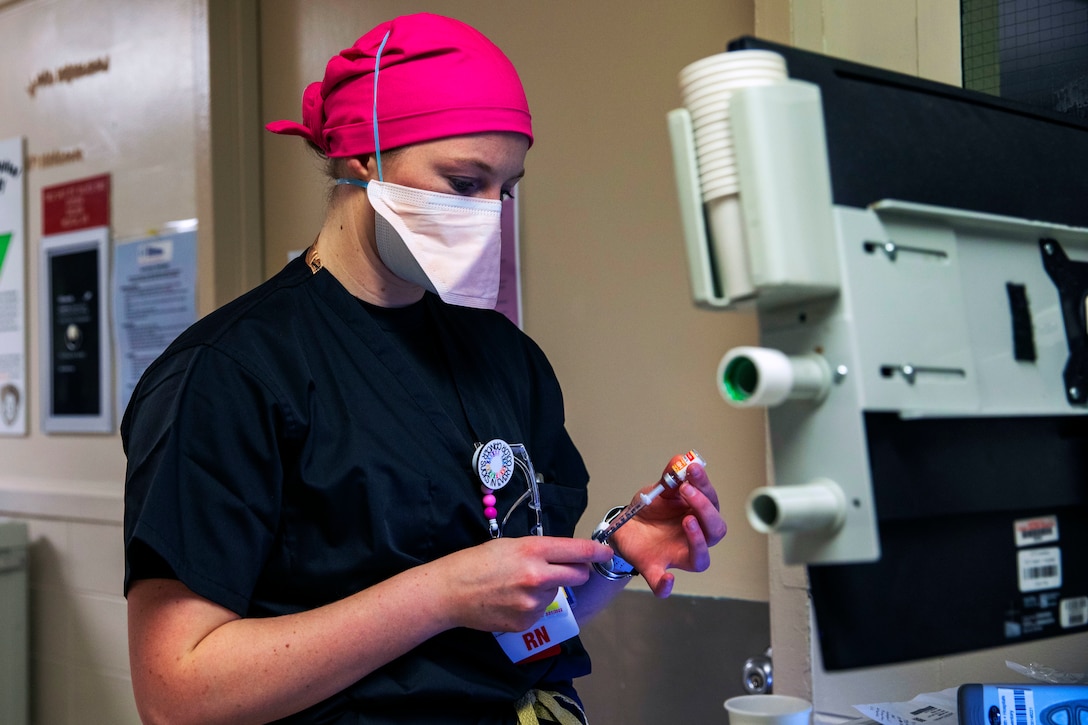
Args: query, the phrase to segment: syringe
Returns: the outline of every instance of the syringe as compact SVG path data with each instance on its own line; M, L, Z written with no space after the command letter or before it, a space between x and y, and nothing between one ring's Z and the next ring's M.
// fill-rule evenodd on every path
M686 454L674 456L664 471L661 478L656 486L648 492L639 494L639 500L629 505L604 528L595 531L592 538L600 542L604 543L620 528L629 521L661 494L666 488L675 489L686 479L688 465L692 463L698 463L702 466L706 466L705 460L694 450L690 450Z

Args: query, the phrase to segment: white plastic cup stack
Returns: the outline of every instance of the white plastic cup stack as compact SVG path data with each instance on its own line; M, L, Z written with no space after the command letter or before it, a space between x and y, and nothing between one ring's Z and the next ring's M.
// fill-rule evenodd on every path
M716 54L692 63L680 71L679 79L684 105L691 115L704 203L727 194L737 194L739 188L733 152L733 142L729 119L729 103L733 92L740 88L784 82L787 76L784 58L775 52L760 50L743 50Z
M702 199L706 207L711 236L719 264L724 268L726 293L730 298L739 299L751 296L755 291L750 280L739 197L739 178L736 167L729 111L730 98L740 88L785 82L787 76L785 60L780 54L763 50L742 50L716 54L690 64L679 72L679 82L684 105L691 115Z

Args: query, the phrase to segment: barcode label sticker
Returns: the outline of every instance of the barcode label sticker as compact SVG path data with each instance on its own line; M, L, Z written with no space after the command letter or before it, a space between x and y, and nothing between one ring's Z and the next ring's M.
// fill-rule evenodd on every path
M1019 551L1017 555L1019 582L1020 591L1025 593L1060 588L1062 584L1061 559L1060 547L1048 547L1037 549L1027 549Z
M1022 519L1014 521L1014 535L1017 548L1055 542L1059 540L1058 520L1056 516L1043 516L1026 519Z
M1062 628L1067 628L1083 626L1088 623L1088 596L1068 598L1062 600L1060 604L1060 621Z
M1001 713L1001 725L1037 725L1033 691L1029 689L1009 688L998 688L998 703Z
M926 723L945 719L953 716L957 713L933 705L929 705L918 709L910 711L911 720L920 723Z

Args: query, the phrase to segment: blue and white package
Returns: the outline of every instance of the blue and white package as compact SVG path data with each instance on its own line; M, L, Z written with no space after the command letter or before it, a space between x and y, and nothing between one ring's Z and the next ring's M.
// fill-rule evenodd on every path
M1066 685L1035 683L1021 684L962 684L958 690L958 712L960 725L1088 725L1088 685Z

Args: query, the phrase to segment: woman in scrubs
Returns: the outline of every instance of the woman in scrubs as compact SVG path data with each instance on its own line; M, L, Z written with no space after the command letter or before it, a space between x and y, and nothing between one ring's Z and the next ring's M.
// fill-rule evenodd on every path
M422 13L381 24L328 62L325 78L303 94L303 123L276 121L270 131L302 136L327 159L334 184L324 224L307 253L267 282L192 326L147 370L121 423L126 453L126 581L132 678L139 712L146 722L496 723L586 722L572 679L589 673L589 658L576 636L552 643L541 623L558 607L584 623L619 592L635 568L659 597L670 595L673 568L701 571L709 565L708 549L726 535L714 490L700 465L691 465L686 483L663 494L605 544L571 537L586 505L588 474L564 427L561 391L545 356L529 338L497 312L499 208L524 173L524 159L533 139L529 110L516 72L504 54L481 34L456 20ZM509 632L540 651L525 659L505 652L496 635Z

